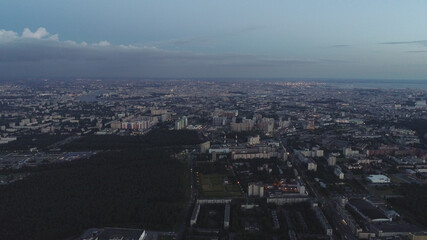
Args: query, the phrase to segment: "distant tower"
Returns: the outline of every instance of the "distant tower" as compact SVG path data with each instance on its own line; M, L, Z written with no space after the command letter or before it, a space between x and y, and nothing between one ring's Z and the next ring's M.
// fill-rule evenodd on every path
M248 184L248 196L264 197L264 187L262 182L253 182Z
M328 166L335 166L336 164L336 157L334 156L329 156L327 160L328 164Z
M306 195L306 193L305 186L301 183L298 181L297 184L297 188L299 193L305 195Z
M212 162L215 162L217 159L216 153L214 150L212 153Z

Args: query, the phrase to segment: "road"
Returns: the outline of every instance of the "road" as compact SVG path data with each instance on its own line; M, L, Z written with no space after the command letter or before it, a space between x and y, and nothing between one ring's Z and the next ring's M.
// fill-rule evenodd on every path
M329 220L332 219L333 222L329 221L332 226L334 226L334 230L338 232L342 239L357 240L357 239L352 232L350 228L342 223L343 218L340 216L334 208L334 203L332 199L326 198L318 192L317 188L310 182L305 174L305 171L302 170L300 162L296 160L294 156L290 156L291 161L294 166L298 171L307 188L319 202L322 208L324 213L329 216ZM292 148L288 147L286 148L290 150L294 150ZM282 142L286 142L284 138Z
M184 217L182 224L179 230L176 234L176 239L184 239L185 237L185 231L187 227L192 214L193 207L195 204L198 195L197 186L195 183L195 177L193 172L194 166L194 156L190 153L189 153L187 158L189 170L190 172L189 176L190 184L190 197L189 201L186 206Z

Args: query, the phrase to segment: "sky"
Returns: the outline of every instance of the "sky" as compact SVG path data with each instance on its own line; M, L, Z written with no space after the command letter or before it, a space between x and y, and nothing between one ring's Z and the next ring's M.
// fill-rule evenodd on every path
M189 0L171 1L149 0L4 0L0 2L0 78L43 77L120 77L165 78L306 78L359 79L414 79L427 80L427 1L361 0L297 0L293 1L277 0L262 1L258 0Z

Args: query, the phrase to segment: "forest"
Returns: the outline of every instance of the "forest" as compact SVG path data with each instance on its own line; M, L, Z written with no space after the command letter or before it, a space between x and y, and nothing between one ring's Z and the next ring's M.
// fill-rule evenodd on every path
M426 227L427 225L427 185L409 184L404 184L399 187L399 191L406 197L400 198L392 198L389 200L392 205L404 209L414 216L418 222L422 224Z
M81 150L80 145L91 149L101 146L107 146L117 150L108 150L97 154L89 159L78 160L71 162L55 164L47 167L28 169L30 175L24 180L0 187L0 239L61 239L79 235L83 230L94 227L105 227L109 226L143 228L154 230L173 230L182 219L182 215L188 196L189 176L187 163L170 157L175 153L181 150L179 146L161 149L143 146L153 146L157 144L164 146L198 142L197 133L170 131L175 133L159 132L160 136L150 135L139 137L97 136L90 136L79 139L77 143L73 143L68 148Z

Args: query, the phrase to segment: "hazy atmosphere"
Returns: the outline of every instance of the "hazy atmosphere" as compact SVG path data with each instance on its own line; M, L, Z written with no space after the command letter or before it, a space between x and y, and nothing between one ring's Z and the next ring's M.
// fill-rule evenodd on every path
M209 1L205 0L158 1L148 0L0 0L0 240L294 240L427 240L427 1L388 1L306 0L302 1L256 0Z
M167 4L162 1L105 0L101 1L57 1L51 0L31 1L0 1L0 69L3 77L240 77L327 78L398 79L426 79L427 69L427 49L426 16L427 2L423 1L303 1L171 1Z

